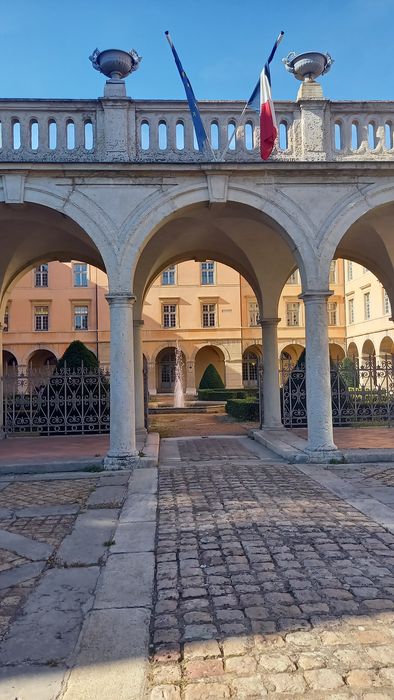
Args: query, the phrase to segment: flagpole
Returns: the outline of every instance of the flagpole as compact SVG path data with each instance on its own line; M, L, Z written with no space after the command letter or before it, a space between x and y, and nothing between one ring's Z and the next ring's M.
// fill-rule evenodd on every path
M227 143L227 144L223 152L220 156L220 161L224 161L224 158L236 134L237 128L242 125L242 120L245 113L248 107L250 101L250 97L245 105L239 118L239 122L238 127L235 127L233 132ZM282 40L284 35L284 31L281 31L277 38L273 48L266 63L269 64L272 60L273 56ZM255 87L252 94L253 95L256 89Z
M215 162L218 160L215 153L207 134L205 131L206 138L206 140L209 146L212 156L212 157ZM174 52L174 47L171 36L170 35L168 29L165 33L166 38L173 52ZM197 101L195 99L194 94L193 97L195 101L195 102L197 110L198 111ZM201 116L200 120L202 124ZM204 130L205 130L205 127L203 126ZM190 86L190 81L189 84Z

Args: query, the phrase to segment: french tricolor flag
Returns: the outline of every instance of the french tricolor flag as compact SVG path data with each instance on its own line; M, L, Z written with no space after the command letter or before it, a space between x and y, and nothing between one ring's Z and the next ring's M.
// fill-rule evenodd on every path
M260 149L261 157L264 161L268 159L272 151L278 134L277 129L276 117L271 95L271 79L269 66L283 37L284 33L282 30L277 39L266 63L261 73L260 78L247 104L247 106L260 113Z

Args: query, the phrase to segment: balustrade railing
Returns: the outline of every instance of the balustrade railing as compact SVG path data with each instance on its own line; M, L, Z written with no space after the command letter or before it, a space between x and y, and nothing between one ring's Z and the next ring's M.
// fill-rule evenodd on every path
M197 150L191 117L185 101L134 101L129 99L115 100L105 98L97 100L0 100L0 162L108 162L185 163L219 161L231 162L261 162L259 152L259 115L251 110L241 119L243 103L239 101L204 101L200 103L201 116L212 145L212 153L202 154ZM312 111L319 121L321 148L316 148L316 121L312 131L308 125L308 102L279 101L275 103L279 137L271 157L273 161L325 160L330 161L357 160L392 160L394 156L394 102L325 102L323 107L314 107Z

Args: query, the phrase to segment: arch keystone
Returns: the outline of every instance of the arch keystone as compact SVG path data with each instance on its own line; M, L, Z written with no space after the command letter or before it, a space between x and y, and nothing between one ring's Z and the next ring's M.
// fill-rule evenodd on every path
M211 205L217 203L227 203L228 187L229 179L228 175L206 173L208 189L209 197L209 201Z
M4 202L7 204L23 204L25 199L25 183L26 175L22 173L2 174L3 189L4 193Z

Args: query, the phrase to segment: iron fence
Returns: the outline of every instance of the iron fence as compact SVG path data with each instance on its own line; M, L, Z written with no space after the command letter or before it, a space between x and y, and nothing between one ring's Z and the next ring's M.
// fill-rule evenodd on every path
M65 367L60 370L51 367L38 370L29 368L21 371L8 371L2 379L3 385L4 426L7 434L25 433L46 435L95 434L109 432L110 408L110 374L108 369L96 368L92 369L83 367L73 369Z
M394 419L394 369L393 356L380 357L372 356L362 359L356 358L330 361L332 412L334 426L383 423L390 426ZM283 359L280 366L281 403L283 424L287 427L303 427L307 425L306 373L305 362L293 363L289 360Z

